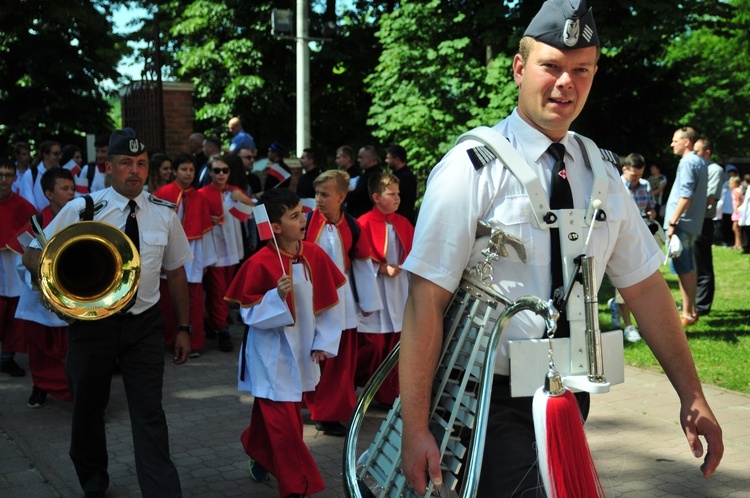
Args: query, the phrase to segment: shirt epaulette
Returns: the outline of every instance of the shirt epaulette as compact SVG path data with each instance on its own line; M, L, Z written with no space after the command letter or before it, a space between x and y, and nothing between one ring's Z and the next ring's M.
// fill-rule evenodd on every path
M102 200L94 204L93 213L96 214L108 205L106 200ZM83 215L85 211L85 208L79 211L79 216Z
M150 195L149 198L150 202L151 202L156 205L167 207L171 209L176 209L177 205L173 203L163 199L153 196L155 195Z
M613 152L605 149L600 149L601 155L603 160L610 162L619 169L620 163L619 156Z
M472 164L476 170L480 170L480 169L488 164L496 158L493 152L487 147L483 145L481 145L467 150L467 153Z

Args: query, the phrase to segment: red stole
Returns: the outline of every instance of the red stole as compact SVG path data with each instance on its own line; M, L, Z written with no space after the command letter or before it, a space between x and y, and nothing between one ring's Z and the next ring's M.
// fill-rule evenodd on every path
M385 256L387 251L388 231L386 223L391 223L403 248L403 253L398 265L402 264L411 250L414 233L414 228L408 220L403 216L396 213L385 215L374 206L371 211L359 217L357 220L361 227L363 232L367 233L372 242L372 256L374 260L380 263L388 263L393 264L393 262L387 262Z
M334 224L328 222L327 218L316 208L312 213L306 231L305 239L316 243L327 226L332 226L337 230L339 239L341 240L344 254L346 271L350 269L351 263L349 256L353 242L353 235L343 212L338 222ZM371 259L371 251L369 241L369 237L365 236L361 233L354 250L354 257L357 259Z
M33 205L16 193L11 193L9 197L0 200L0 232L0 250L5 249L8 244L15 241L20 231L25 225L29 224L30 217L38 213Z
M267 244L243 264L227 290L224 300L237 302L244 307L254 306L259 303L268 291L277 287L277 282L283 275L276 250L271 244ZM327 254L319 247L311 242L301 241L299 251L296 255L280 250L281 258L287 274L292 274L292 261L299 261L306 266L308 278L312 281L313 295L313 312L317 314L337 304L338 300L337 289L345 283L345 278ZM294 291L286 296L286 302L294 317L295 312Z
M172 202L178 206L183 202L183 214L182 225L188 240L193 240L201 238L204 234L213 228L209 211L206 207L204 197L197 192L193 187L183 190L175 181L156 190L153 194L156 197Z
M227 190L241 190L237 187L232 185L227 185L225 190L221 190L212 184L209 184L199 189L199 192L203 197L207 203L209 212L211 216L216 216L221 217L219 224L223 224L224 218L223 193Z

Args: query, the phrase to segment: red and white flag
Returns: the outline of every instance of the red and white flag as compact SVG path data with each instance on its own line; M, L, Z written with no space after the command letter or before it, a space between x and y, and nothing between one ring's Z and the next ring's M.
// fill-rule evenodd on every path
M277 163L273 163L268 169L267 173L277 179L280 183L284 181L292 175Z
M89 187L88 180L87 176L74 175L74 181L76 193L78 195L84 195L89 194Z
M78 175L80 173L81 169L79 165L72 159L71 159L64 165L63 166L64 169L68 169L71 172L74 177Z
M265 206L261 204L255 207L254 211L254 215L260 239L263 240L268 240L273 238L273 233L272 229Z
M316 203L315 198L301 198L301 203L303 210L304 213L310 212L314 210L316 207Z
M232 205L229 210L229 213L239 220L239 221L244 222L248 220L253 212L253 206L248 205L238 202L232 201Z

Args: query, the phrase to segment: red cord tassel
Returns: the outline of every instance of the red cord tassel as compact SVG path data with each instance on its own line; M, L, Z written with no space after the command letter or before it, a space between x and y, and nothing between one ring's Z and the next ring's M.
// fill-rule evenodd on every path
M533 410L540 469L548 498L580 498L603 497L604 493L588 446L578 405L573 394L568 390L557 396L546 393L542 387L535 394L533 402Z

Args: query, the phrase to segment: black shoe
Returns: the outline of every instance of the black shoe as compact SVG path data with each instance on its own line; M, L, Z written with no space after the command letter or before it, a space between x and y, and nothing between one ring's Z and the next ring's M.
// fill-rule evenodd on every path
M32 389L32 392L28 400L28 408L40 408L45 405L46 402L47 392L41 389L34 385Z
M219 349L223 352L229 352L233 351L233 344L231 340L230 334L228 332L218 333L218 337Z
M325 434L331 436L342 437L347 434L347 429L344 425L339 422L334 421L330 421L320 422L321 421L315 423L316 430L321 431Z
M0 363L0 372L8 374L13 377L21 377L25 376L25 372L14 360L10 360L5 362Z

